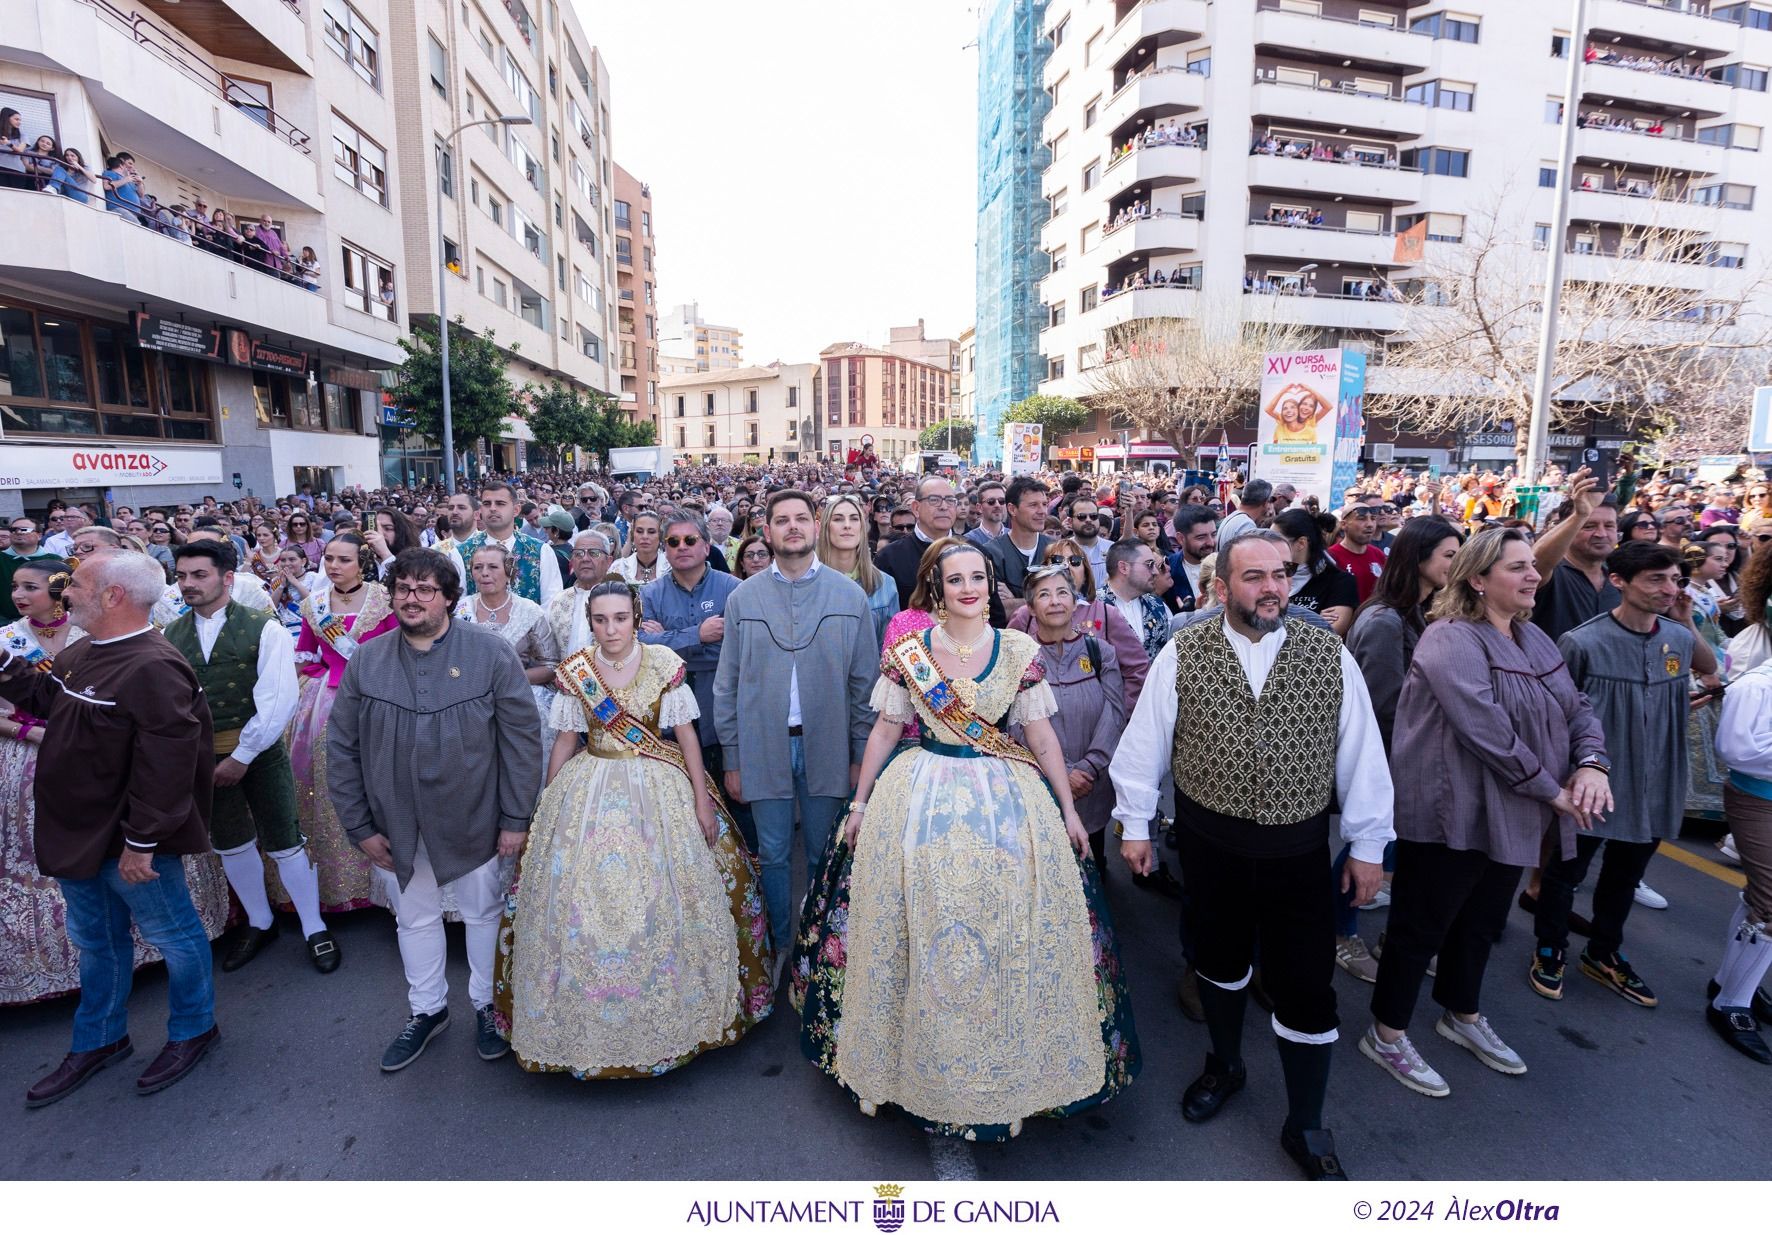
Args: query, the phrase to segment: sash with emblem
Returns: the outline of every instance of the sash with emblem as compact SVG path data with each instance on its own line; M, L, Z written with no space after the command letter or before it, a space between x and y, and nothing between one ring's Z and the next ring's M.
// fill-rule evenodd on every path
M331 608L332 590L330 586L314 590L303 604L304 616L319 639L324 642L342 659L348 662L361 645L351 630L370 630L380 623L390 611L385 591L377 584L365 582L364 587L370 589L352 627L346 627L345 618L351 616L336 614Z
M930 713L964 736L970 745L986 754L1022 763L1038 771L1038 765L1031 753L994 725L980 718L963 700L937 664L924 641L924 631L911 631L903 635L887 649L886 656L900 671L907 689L920 698Z

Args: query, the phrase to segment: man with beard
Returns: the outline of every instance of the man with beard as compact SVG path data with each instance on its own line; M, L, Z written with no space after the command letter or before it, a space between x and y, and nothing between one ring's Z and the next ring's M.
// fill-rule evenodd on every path
M1331 800L1339 802L1342 833L1353 848L1343 876L1358 905L1370 900L1380 883L1383 847L1392 839L1392 787L1378 727L1359 666L1332 633L1285 616L1292 567L1289 545L1277 532L1257 530L1235 537L1220 550L1213 585L1224 616L1180 629L1157 657L1110 768L1126 862L1135 872L1149 873L1156 859L1147 835L1164 769L1174 772L1176 823L1185 881L1196 902L1198 988L1212 1042L1203 1073L1183 1094L1183 1116L1192 1123L1211 1119L1247 1082L1240 1040L1257 935L1290 1109L1280 1142L1310 1179L1345 1179L1321 1113L1338 1022L1334 991L1334 911L1327 869Z
M457 569L458 577L465 581L467 577L462 550L478 531L474 499L469 493L459 492L448 496L444 506L444 512L448 521L449 533L447 537L438 537L432 547L450 559Z
M465 926L471 1003L477 1014L476 1048L482 1060L495 1060L509 1051L492 1018L493 972L503 899L498 864L521 853L542 782L540 719L518 653L495 629L450 620L462 586L454 570L433 550L410 548L397 555L386 581L402 635L360 644L341 681L328 731L329 793L348 838L399 888L395 903L400 952L409 988L410 1020L381 1058L382 1071L397 1071L411 1064L449 1021L441 890L449 888Z
M282 736L296 708L298 692L293 642L272 614L248 608L231 599L237 568L231 545L219 540L193 540L175 550L175 576L187 612L166 626L166 638L189 662L208 700L213 719L215 768L209 835L229 882L249 919L237 931L221 967L227 973L244 966L278 934L266 888L264 856L270 855L299 916L310 959L322 974L337 969L341 955L320 914L318 874L299 831L293 774Z

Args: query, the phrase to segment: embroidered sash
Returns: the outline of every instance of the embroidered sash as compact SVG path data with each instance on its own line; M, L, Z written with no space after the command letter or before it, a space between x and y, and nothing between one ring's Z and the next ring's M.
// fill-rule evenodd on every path
M326 644L342 659L348 662L360 646L361 640L350 632L357 629L366 632L379 624L389 611L384 590L378 584L364 583L364 587L372 589L366 596L353 627L347 629L344 619L351 615L340 615L331 611L332 590L330 586L313 591L304 604L305 617L319 639Z
M22 621L7 626L0 633L0 644L13 660L21 660L26 667L38 672L49 672L52 667L51 659L25 627Z
M920 698L925 708L942 722L963 735L974 748L990 755L1022 763L1038 771L1038 764L1030 752L993 725L980 718L963 702L953 684L947 679L924 643L921 631L912 631L902 636L887 649L887 657L901 672L907 688Z

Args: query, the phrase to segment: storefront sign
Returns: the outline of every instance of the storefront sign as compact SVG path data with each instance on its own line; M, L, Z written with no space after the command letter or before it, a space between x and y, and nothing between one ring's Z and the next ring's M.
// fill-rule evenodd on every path
M137 311L131 314L139 348L174 353L203 358L214 359L219 356L220 332L215 329L186 323Z
M0 445L0 489L49 489L128 485L174 485L221 484L223 476L220 450L113 446L95 444L69 447L26 445Z
M1043 426L1037 423L1008 422L1004 426L1004 452L1005 470L1011 477L1035 472L1041 467Z
M1293 483L1301 497L1315 495L1334 510L1357 478L1363 442L1364 355L1344 348L1268 355L1265 359L1261 385L1256 474L1274 484Z
M374 371L334 366L329 366L324 371L323 379L326 383L346 387L352 389L379 392L382 387L379 375Z
M227 346L226 360L231 364L239 367L303 377L308 375L308 356L305 352L276 347L265 342L251 339L245 331L230 328L225 331Z

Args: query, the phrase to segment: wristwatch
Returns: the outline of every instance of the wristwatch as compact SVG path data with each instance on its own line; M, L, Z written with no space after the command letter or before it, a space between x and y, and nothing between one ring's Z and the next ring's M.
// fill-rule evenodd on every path
M1578 765L1578 769L1589 769L1596 770L1609 777L1612 768L1608 762L1597 757L1591 757L1582 761Z

